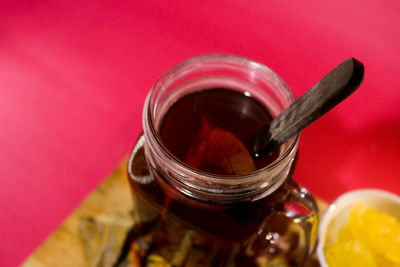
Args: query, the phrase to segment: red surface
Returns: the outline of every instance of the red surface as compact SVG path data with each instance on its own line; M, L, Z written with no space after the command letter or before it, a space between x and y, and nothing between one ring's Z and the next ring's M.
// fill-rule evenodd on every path
M142 105L149 88L163 72L182 60L196 55L214 52L234 53L254 59L272 67L287 83L298 97L332 68L347 57L353 56L366 64L365 80L361 88L346 101L303 132L300 145L300 156L296 173L297 179L314 193L330 201L345 191L362 187L377 187L400 194L400 72L400 5L398 1L344 1L288 1L121 1L10 1L0 4L0 173L2 184L0 191L0 266L17 266L54 230L88 193L96 187L129 151L140 131Z

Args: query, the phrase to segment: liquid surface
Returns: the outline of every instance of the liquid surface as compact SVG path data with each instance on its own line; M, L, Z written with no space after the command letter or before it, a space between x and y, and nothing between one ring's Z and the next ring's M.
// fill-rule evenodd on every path
M179 159L197 169L207 172L218 174L241 174L250 172L263 167L267 165L277 158L279 153L278 149L274 150L267 156L254 161L251 155L255 140L255 136L272 120L272 116L266 108L253 98L245 96L244 93L222 88L213 88L192 93L185 96L172 105L163 119L159 130L162 141L169 151Z

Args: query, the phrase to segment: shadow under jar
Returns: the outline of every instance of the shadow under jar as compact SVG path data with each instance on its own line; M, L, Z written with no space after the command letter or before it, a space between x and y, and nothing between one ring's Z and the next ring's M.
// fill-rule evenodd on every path
M176 66L164 74L149 93L145 103L143 117L143 132L132 152L128 167L129 179L133 193L136 223L132 247L134 262L140 266L276 266L299 266L314 249L318 221L316 203L310 194L292 179L298 144L298 135L260 159L253 157L254 136L275 117L294 101L293 95L284 82L267 67L243 57L221 54L215 54L192 58Z

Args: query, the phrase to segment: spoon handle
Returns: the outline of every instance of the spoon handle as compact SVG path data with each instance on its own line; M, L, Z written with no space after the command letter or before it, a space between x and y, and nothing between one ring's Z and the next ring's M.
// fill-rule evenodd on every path
M357 89L363 80L364 72L364 67L362 63L353 58L349 58L341 63L332 70L310 89L295 101L278 116L272 120L270 124L257 135L254 148L255 156L265 155L274 146L280 145L284 143L330 110L346 98Z

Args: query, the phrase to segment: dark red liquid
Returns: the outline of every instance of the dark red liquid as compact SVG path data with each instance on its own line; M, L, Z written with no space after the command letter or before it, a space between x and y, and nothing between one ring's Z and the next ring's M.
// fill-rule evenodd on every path
M245 96L242 92L219 88L204 90L189 94L180 99L172 106L164 117L159 130L161 138L164 144L170 152L181 160L185 161L184 157L190 146L194 144L202 128L204 118L208 120L214 127L227 131L238 137L248 150L251 156L255 140L255 136L272 120L272 116L264 106L253 98ZM261 168L267 165L278 157L279 153L278 149L271 152L269 156L258 159L254 162L257 169ZM220 174L227 174L222 171L217 169L201 169L205 171Z
M282 211L290 192L291 174L282 185L269 195L256 201L252 201L229 204L220 204L209 201L202 201L182 194L164 179L166 174L162 170L154 169L148 170L145 161L144 151L140 150L136 155L130 167L134 175L140 177L151 172L154 178L151 182L140 182L130 179L134 193L141 227L138 235L151 235L151 242L150 250L139 254L157 253L166 258L174 258L170 255L175 252L167 252L172 246L176 248L183 237L189 231L198 237L191 248L195 251L193 255L204 253L204 258L209 260L205 265L224 266L235 250L235 266L255 266L255 259L253 255L265 253L273 244L266 243L263 236L263 243L251 242L260 230L260 226L269 218L275 217L270 222L268 231L284 234L288 223L287 219L274 215L276 211ZM227 131L236 136L247 149L250 156L254 141L254 137L272 118L271 114L262 104L240 92L220 88L216 88L192 93L185 96L172 105L162 120L159 130L162 141L167 149L180 160L185 161L185 157L191 146L198 141L198 136L204 126L204 117L214 127ZM269 155L254 162L256 169L262 168L277 158L279 153L277 149ZM224 169L208 165L203 171L224 174ZM272 251L278 256L281 252L281 248L275 246ZM207 258L215 254L215 259ZM146 255L141 262L146 263Z

